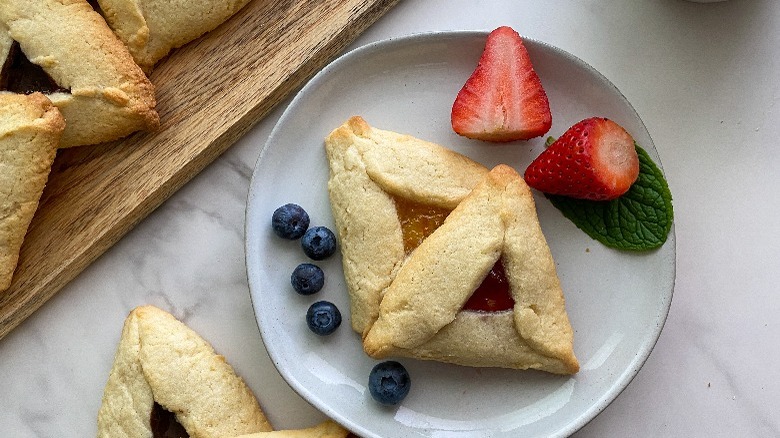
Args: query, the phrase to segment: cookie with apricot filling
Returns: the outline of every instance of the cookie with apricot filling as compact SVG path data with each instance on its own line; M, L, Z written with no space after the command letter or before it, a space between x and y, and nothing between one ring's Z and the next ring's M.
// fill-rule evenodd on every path
M132 310L125 321L112 369L105 387L102 403L98 415L98 437L113 438L127 438L167 436L187 436L195 438L224 438L272 430L255 396L224 358L216 353L212 346L191 329L168 313L153 306L143 306Z

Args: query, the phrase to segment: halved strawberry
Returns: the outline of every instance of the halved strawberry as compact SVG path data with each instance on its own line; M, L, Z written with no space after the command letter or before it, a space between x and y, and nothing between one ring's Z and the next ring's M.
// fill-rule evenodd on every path
M451 119L452 127L456 133L473 139L500 142L529 139L543 135L550 129L552 119L548 100L539 78L533 68L530 58L519 34L511 28L506 26L497 28L489 34L484 51L475 70L458 94L452 108Z
M572 126L533 161L526 170L524 177L529 186L546 193L592 200L607 200L614 199L624 194L637 179L639 172L639 162L633 138L620 125L608 119L595 117L586 119Z

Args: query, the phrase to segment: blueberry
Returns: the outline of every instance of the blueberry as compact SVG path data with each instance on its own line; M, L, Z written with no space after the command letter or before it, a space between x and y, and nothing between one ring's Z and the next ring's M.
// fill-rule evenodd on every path
M411 382L409 374L403 365L395 361L385 361L374 366L369 375L368 386L372 397L378 402L384 405L395 405L402 401L407 395L410 389Z
M309 226L310 220L308 214L303 208L296 204L288 203L276 209L272 216L272 227L275 233L280 237L291 240L297 239L304 235Z
M295 268L291 276L291 283L295 291L302 295L311 295L321 290L324 285L324 274L321 268L313 264L307 263L302 263Z
M306 318L309 328L316 334L323 336L332 334L341 324L342 318L339 310L333 303L326 301L319 301L312 304L307 311Z
M322 226L313 227L306 231L301 240L302 249L307 256L314 260L322 260L331 256L336 251L336 239L334 233L326 227Z

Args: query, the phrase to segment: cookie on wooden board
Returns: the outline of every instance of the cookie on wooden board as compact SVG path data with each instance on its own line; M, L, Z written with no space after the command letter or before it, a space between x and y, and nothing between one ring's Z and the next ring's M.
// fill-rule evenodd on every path
M127 49L111 30L101 16L84 0L3 0L0 4L0 63L3 67L0 77L0 89L20 93L43 91L65 117L66 125L59 147L67 147L99 143L117 139L139 130L153 130L159 126L159 117L155 109L154 87L134 61Z
M10 93L0 93L0 291L6 290L10 285L18 260L20 248L47 181L65 123L61 114L44 95L37 93L22 95Z
M247 4L248 0L97 0L102 13L109 25L126 46L139 66L148 73L159 60L163 58L173 49L180 47L214 29Z
M153 306L142 306L133 310L126 319L112 369L107 382L98 416L98 437L113 438L153 437L151 417L156 404L172 413L191 438L222 438L272 430L255 396L222 356L217 354L211 346L195 332L168 313Z
M330 200L343 260L343 267L351 304L351 322L354 330L362 334L378 316L381 292L389 286L396 272L406 257L401 224L397 215L395 197L414 200L423 200L428 205L448 210L454 209L489 171L484 166L439 145L409 136L373 127L360 117L351 118L328 135L325 144L330 170L328 185Z

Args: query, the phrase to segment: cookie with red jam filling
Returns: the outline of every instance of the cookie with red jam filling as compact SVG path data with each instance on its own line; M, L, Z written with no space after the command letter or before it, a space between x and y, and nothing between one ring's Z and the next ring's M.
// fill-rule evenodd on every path
M565 301L550 251L539 225L533 197L520 175L505 164L491 170L442 146L370 126L357 116L332 132L326 139L326 150L330 166L329 193L342 253L346 282L350 294L353 329L362 334L365 353L377 359L400 356L480 367L529 368L560 374L573 374L580 368L573 351L573 333L565 308Z

